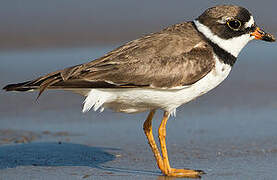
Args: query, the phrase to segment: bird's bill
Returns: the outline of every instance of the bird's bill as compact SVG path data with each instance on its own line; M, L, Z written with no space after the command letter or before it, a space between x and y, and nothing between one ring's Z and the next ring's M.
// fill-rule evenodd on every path
M254 38L256 39L265 41L272 42L276 41L275 37L271 34L264 32L261 28L257 27L256 27L255 31L249 35L256 37Z

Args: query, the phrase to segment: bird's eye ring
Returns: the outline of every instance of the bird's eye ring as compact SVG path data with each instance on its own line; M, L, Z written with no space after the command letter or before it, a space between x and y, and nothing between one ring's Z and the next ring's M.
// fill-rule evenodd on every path
M240 21L236 19L232 19L232 20L227 21L227 25L232 29L236 31L240 29L239 28L241 27L241 22Z

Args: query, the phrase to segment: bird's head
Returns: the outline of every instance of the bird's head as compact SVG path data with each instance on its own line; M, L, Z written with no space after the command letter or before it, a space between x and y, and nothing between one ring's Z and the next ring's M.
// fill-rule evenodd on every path
M209 39L223 48L235 56L237 56L240 51L250 40L257 39L266 41L271 42L275 41L275 37L272 35L263 31L262 28L257 26L251 13L246 9L242 7L231 5L222 5L220 6L216 6L208 9L194 21L199 31L205 35Z

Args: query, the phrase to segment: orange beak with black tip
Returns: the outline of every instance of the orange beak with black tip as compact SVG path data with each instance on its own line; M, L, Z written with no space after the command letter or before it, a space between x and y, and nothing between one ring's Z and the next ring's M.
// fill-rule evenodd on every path
M272 34L266 33L261 29L262 28L256 27L255 31L249 35L256 37L254 38L260 40L261 40L269 42L273 42L277 40L275 38Z

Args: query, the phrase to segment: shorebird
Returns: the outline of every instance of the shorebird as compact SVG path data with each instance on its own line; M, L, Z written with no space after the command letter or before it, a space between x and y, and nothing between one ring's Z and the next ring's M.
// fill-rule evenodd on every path
M84 103L83 112L89 111L91 108L102 111L107 107L117 112L132 113L150 111L148 116L143 125L143 128L159 168L163 174L167 176L196 178L201 176L204 172L200 170L182 169L171 168L168 157L166 145L166 125L170 116L175 114L176 108L206 93L221 83L229 74L242 48L250 41L254 39L258 39L271 42L275 41L274 36L265 32L255 24L254 18L248 10L242 7L231 5L220 5L208 9L201 15L193 21L176 24L166 28L158 32L150 34L129 42L108 53L102 57L90 62L78 65L54 72L30 81L16 84L7 85L4 89L8 91L30 91L39 90L39 97L43 91L47 89L59 89L72 91L86 96ZM152 133L152 119L157 109L162 109L164 113L158 132L160 146L159 150Z

